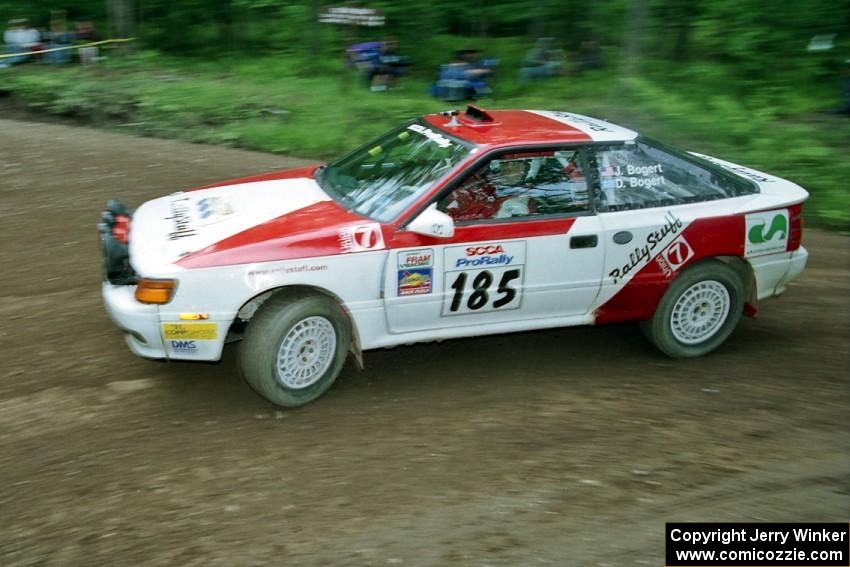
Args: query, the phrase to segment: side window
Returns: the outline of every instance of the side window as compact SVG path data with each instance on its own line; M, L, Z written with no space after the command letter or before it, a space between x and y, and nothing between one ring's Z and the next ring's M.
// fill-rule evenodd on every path
M601 211L613 211L672 205L727 198L750 193L755 190L748 184L714 172L684 158L657 148L642 141L633 144L595 150L601 190L597 207Z
M563 151L543 151L505 154L491 160L472 173L451 192L439 202L438 209L450 215L456 221L473 221L497 219L529 219L542 216L584 212L589 210L588 185L576 150Z

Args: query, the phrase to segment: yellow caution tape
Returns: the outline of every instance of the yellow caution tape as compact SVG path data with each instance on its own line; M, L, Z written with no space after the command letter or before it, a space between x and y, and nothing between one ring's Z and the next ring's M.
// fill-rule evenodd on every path
M53 52L97 46L114 43L123 43L133 41L137 38L115 38L101 41L63 47L39 50L35 51L14 53L10 54L4 54L0 55L0 59L23 56L36 55Z

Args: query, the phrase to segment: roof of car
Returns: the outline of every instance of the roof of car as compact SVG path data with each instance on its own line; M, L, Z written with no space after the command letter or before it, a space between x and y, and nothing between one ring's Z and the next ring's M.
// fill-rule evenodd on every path
M635 139L637 132L613 124L606 121L573 113L558 111L520 110L484 110L471 106L463 113L443 113L427 115L423 117L426 122L446 132L478 145L490 146L513 145L519 144L623 141Z

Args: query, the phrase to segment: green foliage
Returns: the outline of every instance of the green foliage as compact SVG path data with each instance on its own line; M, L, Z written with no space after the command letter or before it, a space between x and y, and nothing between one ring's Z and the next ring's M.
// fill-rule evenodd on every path
M445 107L424 95L437 70L459 48L478 48L488 57L500 59L492 106L570 109L626 122L662 139L789 177L814 191L809 209L822 223L850 224L850 199L843 187L850 172L845 165L850 133L846 120L821 114L823 109L839 105L838 80L844 60L850 58L850 0L481 0L477 2L366 0L356 4L382 9L387 18L385 27L357 29L317 23L322 5L347 3L311 0L0 0L0 24L13 17L27 17L37 26L48 27L51 10L66 10L69 20L90 15L102 31L109 31L108 6L116 2L132 3L138 40L132 57L115 58L95 68L46 69L29 66L0 71L0 89L9 90L35 110L101 124L116 124L139 133L317 157L332 157L409 116ZM392 93L374 94L363 88L362 79L343 69L343 48L354 42L397 38L401 52L410 58L412 73ZM516 81L520 64L536 37L550 36L564 50L569 70L588 41L596 43L606 70L530 85ZM809 53L806 47L813 34L839 34L834 49Z

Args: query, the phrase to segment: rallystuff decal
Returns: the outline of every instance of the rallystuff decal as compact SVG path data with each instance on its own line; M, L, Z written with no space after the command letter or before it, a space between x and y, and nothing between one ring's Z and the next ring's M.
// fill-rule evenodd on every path
M785 251L787 247L789 229L789 218L787 209L769 211L746 215L745 230L745 257L748 257Z
M383 249L384 243L381 227L379 223L369 223L371 224L344 227L339 230L339 238L340 248L343 253L351 253Z
M217 331L218 325L215 323L162 323L161 328L164 339L169 340L217 340Z
M421 249L398 253L397 288L398 296L419 295L431 294L433 281L433 249Z
M445 271L442 316L479 313L520 308L524 287L523 283L525 269L526 245L524 241L512 242L476 244L446 247L444 251L444 259Z
M612 278L615 284L617 284L631 273L636 272L651 261L654 251L661 245L666 244L669 236L678 234L683 229L684 225L681 219L677 218L674 214L668 211L665 215L665 219L666 223L661 227L648 233L643 244L636 247L629 255L627 260L624 264L609 271L608 276Z

